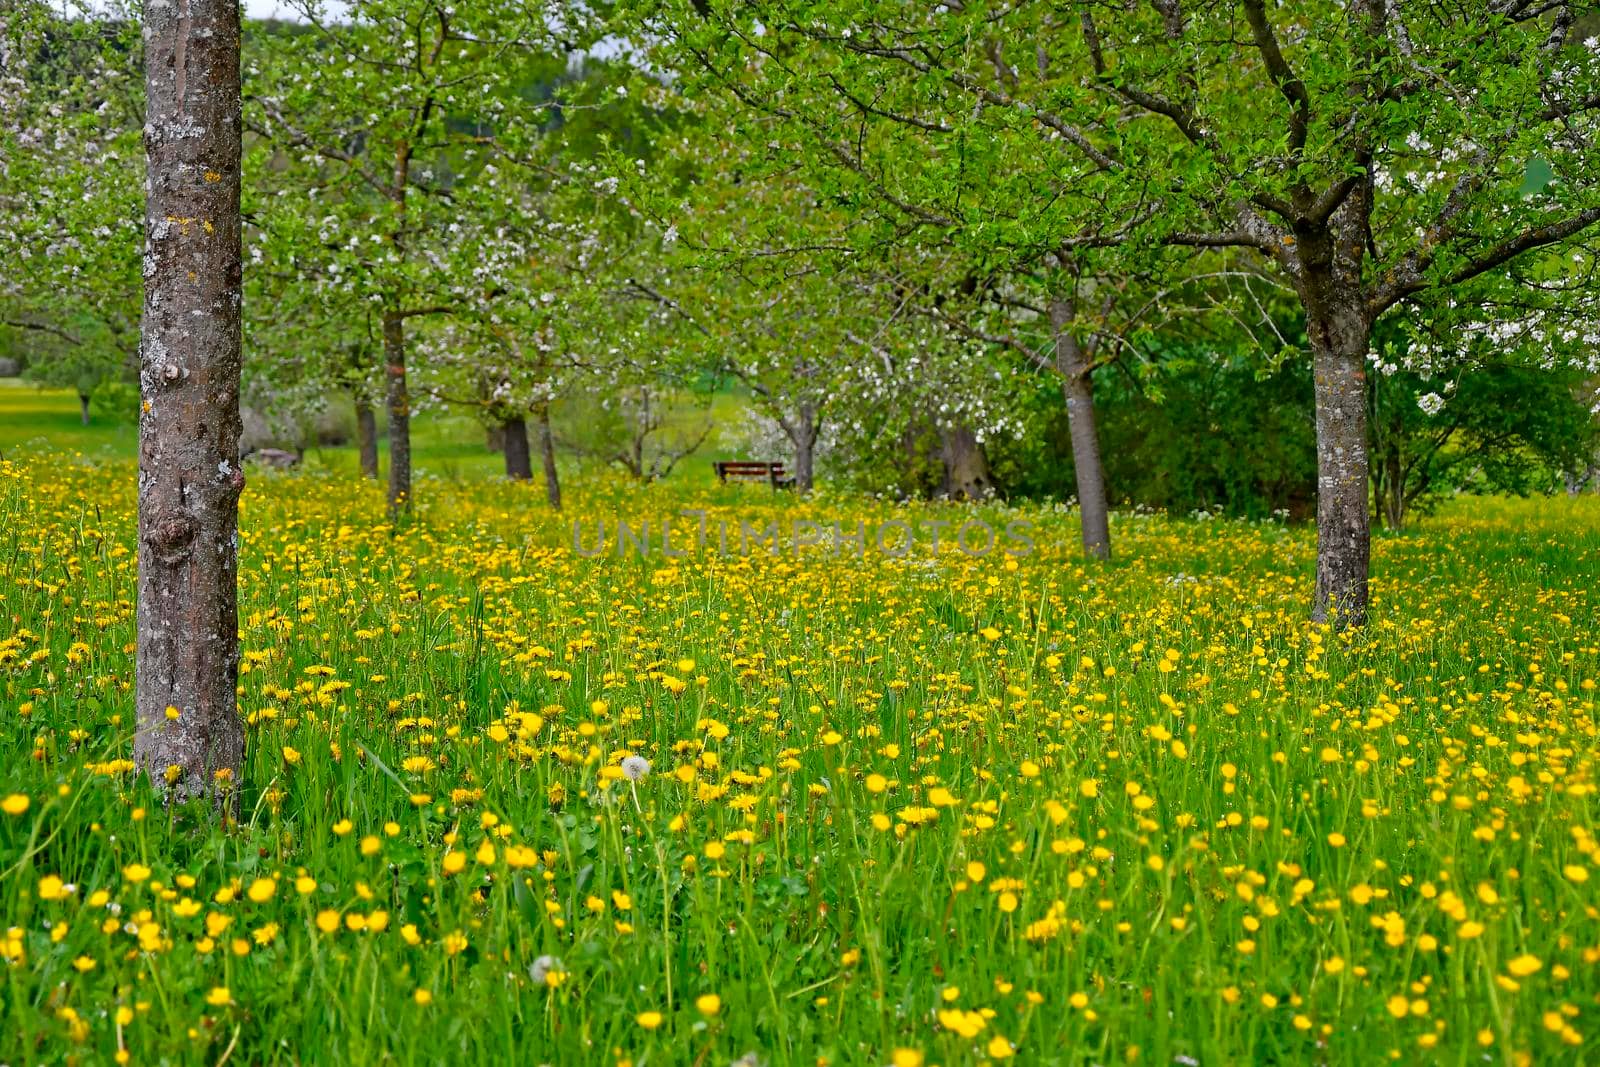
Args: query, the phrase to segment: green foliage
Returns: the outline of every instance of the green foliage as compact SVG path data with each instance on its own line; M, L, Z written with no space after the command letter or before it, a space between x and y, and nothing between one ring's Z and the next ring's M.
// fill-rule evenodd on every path
M138 386L123 380L112 380L102 384L91 395L90 413L92 420L108 422L114 425L136 425L139 416L140 396Z
M1378 519L1394 529L1405 525L1413 512L1430 513L1448 492L1529 494L1556 491L1568 473L1585 470L1600 441L1600 429L1583 394L1584 377L1575 370L1541 368L1503 360L1463 369L1445 382L1404 370L1374 375L1371 385L1374 496Z
M1252 360L1173 360L1137 380L1114 368L1098 371L1095 380L1102 455L1111 500L1124 506L1152 507L1183 515L1201 511L1255 519L1280 514L1303 520L1313 511L1316 473L1314 431L1309 415L1311 384L1309 370L1296 363L1268 371ZM1075 475L1066 417L1057 391L1044 384L1025 396L1031 415L1030 432L1016 439L1000 439L989 447L997 480L1012 495L1068 499L1075 494Z

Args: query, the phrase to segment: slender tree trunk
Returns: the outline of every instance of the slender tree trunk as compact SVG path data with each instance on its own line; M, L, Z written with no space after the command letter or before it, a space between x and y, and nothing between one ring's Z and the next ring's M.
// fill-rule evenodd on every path
M945 469L944 493L952 499L969 500L988 499L994 495L994 483L985 452L974 431L968 425L958 425L941 430L941 458Z
M90 426L90 403L91 399L89 394L79 393L78 397L80 401L80 412L81 424L84 426Z
M1388 493L1385 501L1387 526L1393 531L1400 531L1404 527L1406 505L1405 478L1401 451L1398 443L1383 460L1387 469L1384 479L1388 487Z
M382 325L387 373L386 407L390 466L389 475L388 502L391 514L397 513L409 505L411 494L411 455L409 431L410 410L405 362L404 320L396 309L385 312Z
M239 468L241 342L240 83L240 9L237 0L188 0L182 4L147 4L144 14L147 178L144 311L142 317L135 762L157 786L178 800L210 795L225 811L235 806L244 750L244 728L237 709L237 502L245 480Z
M552 509L560 511L561 507L561 490L556 462L555 448L549 412L549 401L540 402L536 410L537 428L547 499Z
M531 480L532 474L528 434L525 419L519 415L505 420L502 424L504 445L505 473L508 479L519 481Z
M1071 439L1082 528L1082 541L1085 553L1091 557L1104 560L1110 559L1109 507L1099 444L1090 365L1072 328L1072 310L1063 300L1051 301L1050 312L1055 334L1056 367L1062 379Z
M1370 550L1369 467L1367 425L1368 409L1365 367L1371 332L1357 292L1346 297L1334 282L1314 282L1311 291L1321 295L1308 302L1308 333L1313 353L1318 471L1318 553L1312 620L1345 627L1365 625L1368 606L1368 574Z
M803 494L811 493L814 485L815 447L820 433L815 405L803 402L799 407L791 426L790 439L795 451L795 460L793 474L796 492Z
M375 413L372 404L364 398L358 398L355 402L356 421L361 473L364 477L376 480L379 476L378 442Z

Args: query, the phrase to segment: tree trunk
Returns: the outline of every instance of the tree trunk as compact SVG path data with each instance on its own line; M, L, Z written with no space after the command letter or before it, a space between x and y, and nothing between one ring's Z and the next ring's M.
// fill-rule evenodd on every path
M235 698L238 670L237 572L238 498L245 482L239 467L241 342L240 83L240 9L237 0L187 0L187 4L149 4L144 12L147 177L144 310L142 317L135 762L156 786L177 800L209 795L224 811L236 807L245 737Z
M798 493L807 494L812 491L814 484L815 447L819 436L816 407L812 404L803 402L798 409L789 435L795 450L795 460L793 473L795 488Z
M376 480L379 476L378 441L375 414L372 404L364 399L356 399L355 406L361 472L364 477Z
M983 500L995 495L992 474L984 451L973 430L964 424L941 430L941 457L945 472L943 490L948 498L961 500Z
M503 432L505 471L506 477L511 480L522 481L531 480L532 476L528 434L524 418L518 416L505 420L501 425Z
M388 501L391 516L408 507L411 494L411 456L409 432L410 412L405 362L404 320L397 310L385 311L382 326L388 380L386 400L390 465L389 476Z
M556 463L554 443L549 413L549 403L546 401L538 405L536 412L538 435L547 499L552 509L559 511L561 507L561 490Z
M1055 335L1056 368L1062 379L1074 461L1084 550L1091 558L1110 559L1109 508L1097 431L1090 365L1077 338L1071 329L1072 309L1062 300L1051 301L1050 313Z
M1398 445L1390 451L1385 460L1387 471L1384 478L1389 490L1387 497L1383 503L1386 510L1385 518L1388 528L1398 532L1404 527L1406 504L1406 486L1401 451Z
M485 428L485 446L487 451L495 453L504 453L506 445L506 432L504 424L492 423Z
M90 403L91 399L89 394L79 393L78 398L80 402L80 412L81 424L84 426L90 426Z
M1340 300L1336 283L1329 281L1310 290L1321 295L1307 302L1307 327L1313 354L1318 481L1317 523L1318 543L1316 586L1312 615L1314 622L1333 622L1340 627L1364 625L1367 616L1370 537L1367 381L1365 371L1371 328L1355 296ZM1392 489L1403 497L1403 485Z
M1586 487L1593 486L1594 491L1600 492L1600 455L1588 463L1583 469L1570 471L1565 476L1566 491L1569 496L1575 497L1583 493Z

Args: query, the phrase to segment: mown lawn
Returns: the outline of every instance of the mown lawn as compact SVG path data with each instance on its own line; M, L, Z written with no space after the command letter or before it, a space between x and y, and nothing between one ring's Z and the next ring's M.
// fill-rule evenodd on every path
M243 501L240 707L251 725L239 824L219 828L204 810L166 811L130 773L134 563L130 462L63 462L59 450L0 464L0 954L0 1062L336 1063L951 1064L1005 1060L1033 1063L1592 1062L1600 953L1595 784L1600 500L1459 500L1416 532L1376 542L1374 623L1347 637L1305 623L1314 549L1306 528L1119 515L1111 566L1079 561L1074 518L1059 509L900 507L824 493L805 503L764 489L633 488L593 472L573 477L565 516L549 515L538 487L433 475L419 480L417 513L397 530L384 521L380 489L334 471L253 475ZM717 525L794 521L916 525L919 544L905 557L822 548L720 555ZM708 545L681 558L574 554L571 521L660 519L689 506L708 512ZM927 550L933 520L1031 523L1032 554L979 556Z

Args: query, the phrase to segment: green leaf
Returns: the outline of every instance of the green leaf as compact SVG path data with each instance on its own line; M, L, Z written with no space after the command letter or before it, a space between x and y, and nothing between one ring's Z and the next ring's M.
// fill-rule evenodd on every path
M1527 164L1523 182L1519 191L1520 196L1527 197L1539 194L1554 179L1554 172L1549 162L1539 157L1533 157Z

